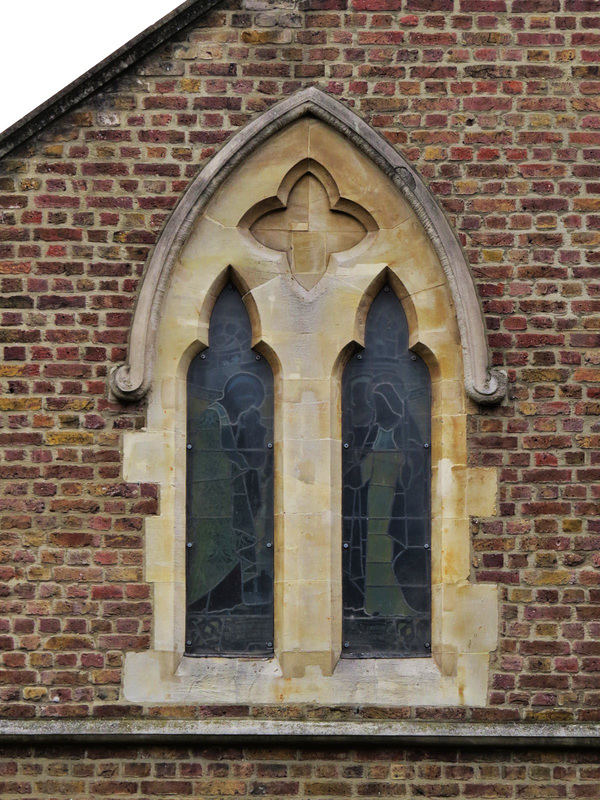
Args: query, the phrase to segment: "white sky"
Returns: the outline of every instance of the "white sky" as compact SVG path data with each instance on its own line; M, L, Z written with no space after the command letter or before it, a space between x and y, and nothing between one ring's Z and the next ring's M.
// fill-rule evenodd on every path
M182 0L0 0L0 133L139 33L178 6Z

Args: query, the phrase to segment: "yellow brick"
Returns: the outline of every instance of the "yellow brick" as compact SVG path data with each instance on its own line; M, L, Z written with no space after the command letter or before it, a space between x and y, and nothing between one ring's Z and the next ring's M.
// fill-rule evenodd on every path
M64 151L64 146L61 144L51 144L53 145L48 145L44 147L43 151L46 156L55 157L61 157Z
M522 414L529 416L535 415L537 412L537 404L530 402L524 402L519 405L519 408Z
M47 433L45 438L46 444L53 445L85 445L93 443L93 434L88 432L80 432L66 431L64 432L53 432Z
M579 211L595 211L600 210L600 197L589 197L585 198L574 198L573 203L574 210Z
M571 61L575 59L576 55L576 51L573 47L569 49L561 50L556 52L555 57L555 61L566 62Z
M478 182L474 180L460 180L456 182L456 189L459 194L474 194L478 191L479 187Z
M41 180L32 178L28 178L20 181L19 187L21 191L26 191L39 189L41 185Z
M502 261L504 256L502 250L489 250L483 249L483 257L486 262L498 262Z
M600 233L588 232L577 232L573 233L572 240L573 244L579 244L591 246L600 244Z
M28 398L0 398L0 411L18 411L37 410L41 409L41 398Z
M26 367L25 365L20 365L4 364L0 366L0 377L17 377L22 375L25 373Z
M550 127L552 123L552 119L550 114L535 113L530 115L530 123L531 127L536 128L543 128Z
M201 85L201 81L197 79L185 78L180 81L180 87L182 91L195 93L200 91Z
M550 60L550 52L547 50L536 49L534 50L527 50L527 60L534 62L542 62Z
M445 154L443 148L430 146L425 148L424 155L424 159L427 161L431 161L442 160L445 158Z
M534 572L529 572L525 573L524 578L525 582L531 585L543 586L548 585L564 585L569 584L572 574L570 571L564 570L541 570Z
M47 695L47 689L42 687L25 687L23 690L23 695L24 699L37 701L43 698Z

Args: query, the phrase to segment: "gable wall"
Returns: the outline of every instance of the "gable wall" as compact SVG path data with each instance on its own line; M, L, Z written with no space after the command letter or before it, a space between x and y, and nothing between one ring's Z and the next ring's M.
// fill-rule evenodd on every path
M111 86L4 160L0 167L0 276L3 362L0 366L3 459L0 465L0 714L20 718L174 714L122 703L120 689L124 653L149 647L153 598L143 579L144 517L158 512L157 486L123 483L122 434L145 425L144 403L125 406L107 397L107 373L124 359L132 311L148 254L187 183L234 132L279 99L314 83L349 105L402 152L426 180L459 233L481 296L495 364L509 370L510 399L500 408L482 409L470 417L471 465L501 467L499 515L473 521L473 580L501 584L501 646L493 660L488 709L460 711L460 717L493 720L598 720L600 601L598 494L599 333L598 200L598 18L586 0L324 0L247 0L223 5ZM405 715L420 717L432 712L412 708Z

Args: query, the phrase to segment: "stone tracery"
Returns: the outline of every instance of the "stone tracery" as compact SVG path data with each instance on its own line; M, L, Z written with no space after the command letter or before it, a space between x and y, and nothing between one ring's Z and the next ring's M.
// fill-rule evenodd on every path
M110 377L111 391L123 400L136 400L148 393L152 380L157 329L160 321L163 301L177 257L192 228L224 181L253 153L284 127L300 119L317 118L339 133L381 170L401 193L416 215L440 261L455 305L463 352L464 383L468 395L477 402L488 404L500 402L506 394L507 378L506 373L491 366L481 311L467 263L459 245L443 213L418 175L398 152L363 121L343 105L313 86L274 106L247 126L227 143L193 182L167 224L151 258L141 291L131 332L127 362L116 369Z
M249 233L260 243L270 249L286 253L292 276L307 291L314 288L329 268L331 255L349 250L363 242L367 236L369 230L376 230L376 225L370 214L356 204L341 198L335 182L322 166L309 160L306 171L297 177L299 170L294 167L283 180L277 197L261 202L246 214L240 224L249 224ZM287 198L283 203L279 196Z

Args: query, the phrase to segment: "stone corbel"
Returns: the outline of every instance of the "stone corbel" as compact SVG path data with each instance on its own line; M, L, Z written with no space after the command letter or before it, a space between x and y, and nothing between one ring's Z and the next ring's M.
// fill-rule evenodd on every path
M507 391L507 376L503 371L491 366L482 312L470 271L460 246L443 212L421 178L395 149L359 117L340 102L316 88L312 87L301 91L271 108L240 131L224 146L192 183L173 212L153 252L139 296L130 335L128 361L114 370L110 377L110 389L119 399L132 401L142 398L151 386L158 324L172 269L178 254L198 218L217 189L244 159L272 135L300 117L312 115L339 131L372 160L393 182L413 209L428 235L442 264L455 305L463 352L465 389L470 398L483 405L501 402Z

